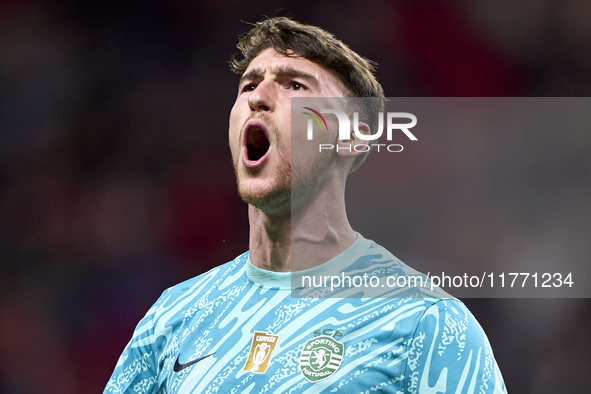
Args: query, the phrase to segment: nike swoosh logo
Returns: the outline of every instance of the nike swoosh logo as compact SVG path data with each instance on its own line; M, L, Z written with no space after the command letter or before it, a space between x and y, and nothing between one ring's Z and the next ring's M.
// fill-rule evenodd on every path
M174 372L179 372L199 362L208 357L212 356L215 352L210 354L188 362L183 364L179 364L180 355L180 353L176 360L173 368Z

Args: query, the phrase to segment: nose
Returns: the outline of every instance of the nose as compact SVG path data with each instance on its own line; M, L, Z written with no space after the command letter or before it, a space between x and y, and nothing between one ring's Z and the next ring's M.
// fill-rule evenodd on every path
M274 110L276 95L275 87L273 83L269 79L265 79L256 86L256 87L250 94L248 98L249 106L252 112L271 112Z

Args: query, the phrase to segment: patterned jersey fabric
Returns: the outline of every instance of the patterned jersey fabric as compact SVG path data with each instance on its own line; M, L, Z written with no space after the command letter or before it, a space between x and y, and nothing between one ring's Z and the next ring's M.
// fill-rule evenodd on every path
M262 270L252 265L247 252L230 262L166 290L138 324L131 340L124 350L103 393L366 393L507 393L487 338L477 321L462 303L440 291L431 292L428 286L399 289L380 288L381 294L364 294L361 289L324 289L292 287L293 275ZM335 267L341 272L382 276L418 275L380 246L358 234L357 240L344 252L321 266L304 273L326 272Z

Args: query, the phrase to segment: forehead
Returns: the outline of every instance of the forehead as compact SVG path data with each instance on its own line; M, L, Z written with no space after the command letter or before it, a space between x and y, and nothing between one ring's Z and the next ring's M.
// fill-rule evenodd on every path
M303 57L295 57L287 56L276 51L272 48L267 48L252 60L245 71L244 76L254 69L262 70L266 73L273 74L273 70L279 69L282 67L287 67L295 69L311 75L317 80L319 86L329 90L333 92L335 96L341 96L344 89L342 84L334 74L326 68Z

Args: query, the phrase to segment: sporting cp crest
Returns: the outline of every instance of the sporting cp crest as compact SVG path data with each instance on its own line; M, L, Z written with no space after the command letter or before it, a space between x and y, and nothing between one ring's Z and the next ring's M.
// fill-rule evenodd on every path
M279 336L264 332L255 331L253 337L251 344L251 348L244 367L243 370L248 372L257 373L265 373L269 365L273 351L277 342L278 337Z
M308 340L305 344L300 357L300 369L306 379L312 382L316 382L327 378L334 374L341 365L344 354L344 345L331 337L323 335Z

